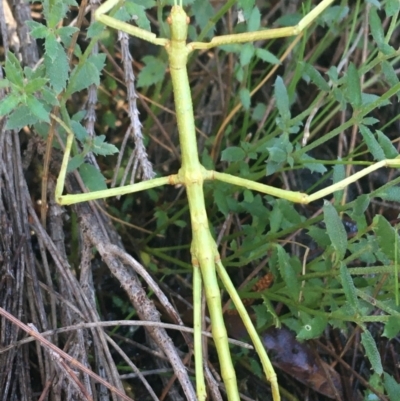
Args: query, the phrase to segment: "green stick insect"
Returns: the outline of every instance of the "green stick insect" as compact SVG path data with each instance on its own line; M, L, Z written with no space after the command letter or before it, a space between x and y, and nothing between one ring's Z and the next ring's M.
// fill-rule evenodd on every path
M230 401L240 401L234 368L231 358L221 304L220 290L217 279L217 273L231 298L248 332L261 361L266 377L271 384L274 401L280 400L277 377L263 345L243 304L220 259L216 243L210 232L204 198L203 185L206 180L217 180L295 202L306 204L345 187L373 171L384 166L400 167L400 160L384 160L364 169L340 182L311 195L271 187L224 173L206 170L199 161L190 87L186 66L189 54L197 49L208 49L225 44L240 43L299 35L306 28L334 1L323 0L295 26L238 34L215 37L208 43L196 42L186 43L189 19L182 7L181 1L173 6L168 21L170 25L171 35L170 39L158 38L152 33L106 15L111 9L120 7L120 0L107 0L95 13L96 20L106 25L164 48L168 54L170 70L173 87L182 163L177 174L116 188L89 193L62 195L72 143L74 139L73 134L69 131L64 157L56 188L56 201L60 204L65 205L133 193L165 185L183 185L186 189L190 212L192 235L191 251L193 268L194 308L194 337L196 385L198 400L206 400L206 389L203 372L201 325L201 291L204 286L209 311L212 323L212 333L220 362L223 381Z

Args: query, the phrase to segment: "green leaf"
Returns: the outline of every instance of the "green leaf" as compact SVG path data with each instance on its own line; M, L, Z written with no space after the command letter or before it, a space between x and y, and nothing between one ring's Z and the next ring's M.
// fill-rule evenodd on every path
M275 81L274 92L276 100L277 107L280 115L283 121L286 122L291 119L291 115L289 107L289 99L287 91L284 83L282 77L278 76Z
M381 334L391 340L392 339L396 337L397 337L400 332L400 320L398 316L389 316L388 320L385 324L384 332Z
M349 304L355 311L359 310L359 304L358 299L356 293L356 289L352 278L348 270L346 265L343 263L341 263L340 268L340 274L342 285L346 299Z
M38 118L35 115L31 114L27 106L19 106L15 111L11 113L9 117L6 125L6 129L15 129L19 130L25 126L29 126L34 124L38 122Z
M254 311L256 315L256 325L257 329L261 328L262 327L268 322L269 318L268 311L264 304L262 305L258 305L252 306L252 308Z
M372 35L380 51L385 55L389 55L395 51L394 48L387 44L385 39L385 35L383 30L383 26L375 7L371 7L369 14L369 22Z
M323 208L324 216L324 221L326 225L327 232L334 248L336 252L336 260L339 261L343 260L346 252L347 246L347 235L343 224L335 207L329 202L325 200Z
M342 164L335 164L333 168L333 183L337 183L343 180L344 179L346 174L344 165ZM337 190L339 191L335 191L333 195L334 195L335 203L340 204L341 201L343 197L344 190Z
M389 85L393 87L399 83L399 79L392 65L387 61L382 61L380 64L383 73L386 80ZM397 97L399 101L400 99L400 93L397 93Z
M347 73L347 97L354 111L362 106L361 88L360 79L358 71L354 64L350 63Z
M62 27L56 30L56 34L60 36L61 40L64 44L65 45L69 45L71 37L74 33L79 31L79 29L75 27L69 26L64 26L66 27Z
M69 93L73 94L74 93L87 88L94 83L98 87L100 83L100 74L98 68L92 63L88 59L79 69L78 67L72 72L70 80L71 84L68 89Z
M76 137L81 143L85 143L89 138L89 136L85 128L77 121L72 120L70 123L71 124L71 128L74 133Z
M386 15L387 17L391 17L395 15L396 13L400 11L400 2L397 0L387 0L385 4L385 9Z
M280 60L273 54L267 50L263 48L256 48L255 53L256 56L265 62L269 64L281 64Z
M1 100L0 101L0 117L6 115L16 108L17 106L20 102L20 96L14 93L11 93Z
M249 110L251 101L250 91L246 88L241 88L239 92L240 99L244 109L247 110Z
M221 160L224 161L233 162L240 161L244 160L246 155L243 149L239 147L230 147L222 151L221 156Z
M398 155L397 149L395 147L392 143L390 139L381 131L380 130L376 130L376 134L378 138L378 141L383 150L385 157L385 158L392 159L396 158Z
M65 89L68 76L69 66L67 56L63 47L57 41L54 35L50 35L46 38L45 45L46 52L44 56L44 63L46 68L47 74L50 80L51 85L57 93L58 93Z
M105 135L99 135L101 136L96 136L93 141L93 147L90 149L97 155L101 155L105 156L114 154L119 152L117 147L115 145L111 144L105 142Z
M305 323L304 325L298 333L296 337L300 340L306 340L320 337L323 332L327 326L328 322L326 318L321 316L318 316Z
M240 65L243 67L249 64L255 53L255 48L253 44L251 43L247 43L243 45L240 52Z
M71 158L68 163L67 172L71 172L79 168L84 163L85 159L85 157L83 153L81 153Z
M8 81L17 86L21 88L24 86L23 71L19 61L18 60L14 54L9 51L7 54L5 65L4 70L5 68L5 74Z
M212 7L210 2L205 2L202 0L195 0L191 8L196 21L198 24L201 30L203 30L214 16L216 11ZM215 27L216 26L212 25L209 30L209 31L205 33L205 37L209 38L213 32Z
M290 262L290 258L282 246L278 245L275 245L277 249L278 255L278 266L282 277L287 287L287 295L291 298L297 301L299 294L300 290L300 286L295 272Z
M30 94L32 94L38 91L41 91L48 81L48 79L44 78L36 78L28 81L24 88L25 89L25 93Z
M151 31L150 21L149 21L145 11L145 7L142 5L140 5L135 2L129 1L131 2L125 2L125 8L130 15L135 21L138 27L145 30L150 31Z
M104 177L99 170L90 164L85 163L79 168L79 172L86 186L90 191L94 191L103 190L107 189L106 182Z
M392 376L385 372L384 373L384 386L386 391L388 395L389 400L394 400L398 399L400 392L400 385Z
M383 375L383 369L379 352L376 345L375 341L372 336L368 330L365 330L361 335L361 341L364 347L367 356L371 364L373 370L379 375Z
M374 217L372 227L376 235L379 245L380 251L384 253L389 260L394 261L395 259L395 240L397 240L397 246L398 252L400 249L400 243L399 238L397 233L390 223L386 220L387 219L383 216L379 214ZM396 260L400 260L399 254Z
M261 24L261 15L259 9L256 7L254 7L251 12L247 21L248 31L249 32L259 31Z
M315 69L315 67L308 63L303 62L304 68L303 77L308 83L310 80L322 91L329 92L330 88L329 84L326 81L321 75L318 70Z
M48 35L49 31L48 27L42 24L35 21L26 21L26 25L30 28L30 33L34 39L40 39L44 38Z
M373 156L375 160L379 161L385 159L385 155L383 150L374 136L370 129L364 125L360 124L359 128L365 142L366 143L369 150Z
M31 114L35 115L38 119L40 121L44 121L48 123L50 122L49 113L50 112L46 110L41 102L33 96L29 95L26 99L26 104Z
M165 63L159 59L153 56L145 56L142 60L145 65L139 73L138 78L137 87L147 87L154 84L162 81L165 75L166 67Z

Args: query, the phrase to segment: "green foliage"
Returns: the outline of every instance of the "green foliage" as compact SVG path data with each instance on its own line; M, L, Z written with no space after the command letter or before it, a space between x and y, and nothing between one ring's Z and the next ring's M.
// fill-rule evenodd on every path
M400 83L397 73L398 53L391 45L389 31L382 25L382 16L373 4L369 10L369 24L372 36L368 38L368 57L363 61L348 52L355 45L356 35L349 34L343 53L349 61L345 69L328 64L339 35L353 23L361 27L366 16L352 8L342 7L336 2L318 20L325 27L316 34L312 49L306 42L296 47L293 54L269 81L263 82L290 42L272 40L265 43L222 46L218 53L203 52L199 59L202 63L211 60L204 69L195 63L195 54L188 65L193 90L197 127L202 130L203 118L212 127L200 141L204 160L217 170L280 187L311 192L344 178L348 164L357 169L373 161L399 157L391 133L399 117L396 113L391 123L384 120L394 110L393 101L400 98ZM328 194L319 214L288 202L220 182L206 183L205 191L209 208L209 221L216 237L228 217L236 214L220 241L225 252L223 261L232 277L248 273L262 261L273 274L275 281L271 288L258 295L264 302L253 307L259 328L271 322L290 326L301 340L319 337L328 325L345 330L351 322L364 328L369 321L380 322L384 327L383 335L390 339L399 334L398 311L394 303L395 276L393 263L399 260L400 239L388 216L372 215L371 202L376 197L397 203L400 198L399 179L392 179L381 189L352 198L345 190L336 191L333 205ZM43 2L46 25L31 21L30 28L34 38L43 40L44 63L35 69L24 68L12 53L7 54L4 69L6 79L0 83L9 92L0 102L0 116L7 116L7 128L19 130L28 124L44 136L48 131L53 108L58 107L65 123L74 133L77 140L69 171L78 169L89 189L93 191L106 188L105 177L84 160L89 151L101 156L113 155L118 148L106 142L105 132L94 138L88 135L82 122L84 115L76 116L76 99L86 99L89 85L102 86L119 99L118 91L125 90L113 76L114 87L109 84L103 70L114 73L103 54L94 55L89 52L103 36L104 27L93 22L87 32L87 51L75 45L72 62L68 58L68 50L75 28L64 25L71 2ZM152 191L149 198L158 204L150 214L154 217L153 234L140 240L154 247L145 251L156 259L158 271L176 272L177 266L186 273L190 273L185 253L189 247L186 200L169 201L169 194ZM163 50L141 56L137 85L157 103L173 110L168 68ZM216 32L215 26L224 16L208 2L196 0L187 9L192 17L190 34L192 40L211 39ZM126 1L114 16L150 31L147 8L160 7L154 15L163 16L163 3L150 1ZM244 21L231 26L234 32L249 32L259 29L264 11L257 8L254 0L239 0L237 5L243 12ZM219 93L218 106L227 100L227 109L242 105L217 139L217 132L229 114L221 106L208 121L208 100L217 81L219 90L230 88L229 97ZM365 330L361 340L373 369L379 376L384 372L371 332ZM162 114L161 107L150 105L147 120L142 121L146 133L154 133L154 120L165 122L172 139L174 134L169 114ZM179 232L183 242L177 252L169 243L163 249L153 238L168 234L171 227ZM116 126L125 120L110 105L115 100L107 98L103 121ZM357 130L356 146L338 154L338 144L355 126ZM390 395L399 393L398 384L385 372L377 382ZM165 171L171 163L165 163L172 156L153 152L151 159L159 162L161 175L177 173L173 169ZM380 3L387 18L395 19L400 8L398 0ZM311 258L301 250L295 255L285 240L300 241L314 253ZM275 302L283 303L288 311L286 316L277 316L274 308ZM306 146L301 146L303 131L310 122L310 137ZM300 12L282 17L280 22L299 21ZM385 273L389 277L376 294L376 283ZM211 153L219 139L223 145L214 160ZM160 20L157 35L166 36L164 22ZM344 222L349 217L354 230L347 233ZM232 82L223 75L228 64L232 72ZM372 317L371 308L380 308L386 312ZM249 94L262 82L264 88L254 96ZM305 233L306 240L291 237L298 232ZM198 93L204 93L207 99L203 104ZM207 74L212 84L204 88ZM108 50L113 54L115 44L113 40ZM228 52L233 52L231 68L230 63ZM310 26L307 35L314 35Z

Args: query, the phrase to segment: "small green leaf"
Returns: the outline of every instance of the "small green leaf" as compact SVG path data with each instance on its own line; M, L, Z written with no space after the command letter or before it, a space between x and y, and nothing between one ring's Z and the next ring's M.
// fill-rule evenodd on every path
M240 99L244 109L247 110L249 110L251 102L251 100L250 91L246 88L241 88L239 92Z
M14 93L11 93L1 100L0 101L0 117L6 115L15 109L20 102L20 96Z
M343 164L335 164L333 168L333 183L337 183L343 180L345 177L346 171L345 173L345 168ZM341 201L343 197L344 190L338 190L340 191L335 191L333 195L334 195L335 203L339 204Z
M341 263L340 268L340 274L342 285L346 299L349 304L355 311L359 310L359 304L358 299L356 293L356 289L352 278L348 270L346 265L343 263Z
M390 139L381 131L380 130L376 130L376 134L378 138L378 141L383 150L384 154L385 154L385 158L392 159L396 158L398 155L397 149L395 147L392 143Z
M326 81L321 75L318 70L315 69L315 67L308 63L304 63L304 71L303 76L305 75L306 80L307 82L310 80L322 91L328 92L330 89L329 85Z
M379 49L383 54L388 55L395 51L394 48L387 44L385 38L382 23L378 15L376 7L371 7L369 14L369 22L371 30L371 33Z
M360 108L362 104L361 89L360 79L358 71L354 64L350 63L347 73L347 97L350 103L354 110Z
M72 120L70 123L71 124L71 128L74 133L76 137L81 143L85 143L85 142L89 137L89 136L85 128L77 121Z
M28 94L32 94L38 91L41 91L48 81L48 79L44 78L36 78L28 81L24 88L26 93Z
M19 106L15 111L11 113L9 117L6 125L6 129L20 129L25 126L29 126L34 124L38 122L38 118L35 115L31 114L27 106Z
M42 24L35 21L26 21L26 25L30 28L30 33L34 39L42 39L46 37L47 36L49 32L49 28L46 26Z
M163 61L153 56L145 56L142 60L145 65L139 73L138 78L137 87L147 87L156 83L162 81L165 75L166 65Z
M320 337L323 332L327 326L328 322L326 318L321 316L317 316L304 324L304 325L298 333L296 337L300 340L306 340Z
M324 216L324 221L326 225L327 232L334 248L336 252L336 260L339 261L343 260L346 252L347 246L347 235L343 224L335 207L329 202L325 200L323 208Z
M21 88L24 86L23 71L19 61L18 60L14 54L8 51L7 55L4 70L5 68L5 74L8 81Z
M268 311L265 305L254 305L256 306L252 306L252 308L254 311L256 315L256 325L257 329L258 329L264 326L268 321L269 315L268 316Z
M261 14L258 8L256 7L254 7L251 12L249 17L247 21L248 29L249 32L259 31L261 24Z
M400 320L398 316L390 316L385 324L385 326L384 331L382 335L390 339L397 337L400 332Z
M103 190L107 189L106 182L104 177L99 170L90 164L84 163L79 167L79 172L85 184L90 191L94 191Z
M255 53L256 56L265 62L269 64L281 64L280 60L273 54L267 50L263 48L256 48Z
M381 361L381 358L374 339L368 330L365 330L361 335L361 341L364 347L367 356L371 364L373 370L379 375L383 375L383 369Z
M380 250L380 251L384 253L389 260L394 261L395 259L395 239L398 243L397 249L400 250L400 243L398 235L396 231L383 215L378 214L374 217L372 226L377 238ZM396 260L400 260L399 254Z
M58 93L65 89L68 76L69 66L67 56L63 47L57 41L54 35L49 35L45 41L45 46L46 52L44 58L44 63L46 68L47 74L50 80L51 85L57 93Z
M210 21L215 15L215 11L209 2L205 2L202 0L195 0L192 5L191 9L200 28L202 30L208 25ZM214 25L212 25L209 30L209 31L205 33L205 37L210 37L214 30Z
M134 18L136 23L138 27L148 31L151 31L150 21L149 21L145 11L145 7L142 5L138 4L135 2L129 1L131 2L125 2L124 4L126 9L132 18Z
M100 75L99 71L95 65L89 61L86 61L79 69L78 67L72 72L70 81L71 83L68 89L69 93L73 94L74 93L87 88L94 83L97 87L100 82Z
M71 172L79 168L84 163L85 159L85 157L83 153L81 153L71 158L68 163L67 172Z
M233 162L240 161L244 160L244 159L246 155L243 149L239 147L230 147L222 151L221 156L221 160L224 161Z
M93 147L90 149L97 155L101 155L105 156L114 154L119 152L117 147L115 145L111 144L105 142L105 135L99 135L101 136L96 136L93 141Z
M287 292L288 296L297 301L299 296L300 286L295 272L290 262L290 258L282 246L278 245L275 245L277 249L278 255L278 264L280 273L287 287Z
M33 96L29 95L26 99L26 104L31 114L35 115L39 120L40 121L44 121L48 123L50 122L49 113L50 112L46 110L41 102Z
M280 115L283 121L286 122L291 119L291 115L289 107L289 99L287 91L284 83L282 77L278 76L275 81L274 92L276 100L277 107Z
M392 376L385 372L384 373L384 386L386 391L388 395L389 400L394 400L398 399L400 392L400 385Z
M375 160L379 161L385 159L385 155L383 150L374 136L370 129L364 125L360 124L359 128L365 142L366 143L369 150L373 156Z
M249 64L255 53L255 48L253 44L251 43L247 43L243 45L240 52L240 65L243 67Z

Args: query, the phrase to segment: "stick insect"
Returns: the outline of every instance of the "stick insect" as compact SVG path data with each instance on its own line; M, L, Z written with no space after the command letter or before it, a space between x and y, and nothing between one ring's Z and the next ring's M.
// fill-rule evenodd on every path
M183 185L186 189L190 213L192 233L191 251L193 270L194 324L195 332L194 337L196 384L198 400L206 400L206 390L203 371L201 328L201 292L204 287L212 325L212 332L221 366L221 371L229 401L236 401L240 399L236 381L236 377L230 353L221 304L220 290L217 279L218 275L232 300L247 330L261 361L266 377L271 384L273 400L278 401L280 397L276 374L250 318L234 286L221 262L216 243L209 229L203 189L204 182L208 180L217 180L295 202L306 204L347 186L373 171L384 166L400 167L400 160L384 160L364 169L342 181L310 195L272 187L224 173L208 170L203 167L199 160L191 95L186 67L188 56L194 51L208 49L226 44L250 42L263 39L268 39L300 35L334 0L324 0L302 18L296 26L214 37L209 43L197 42L187 43L187 35L189 20L180 3L173 6L168 20L171 30L171 39L159 38L154 34L111 17L107 13L120 5L119 0L107 0L95 13L96 19L106 25L156 45L164 47L168 55L173 88L181 154L181 167L177 173L166 177L157 178L127 186L88 193L63 195L63 190L71 148L74 138L69 130L63 161L56 188L56 201L60 204L65 205L133 193L165 185Z

